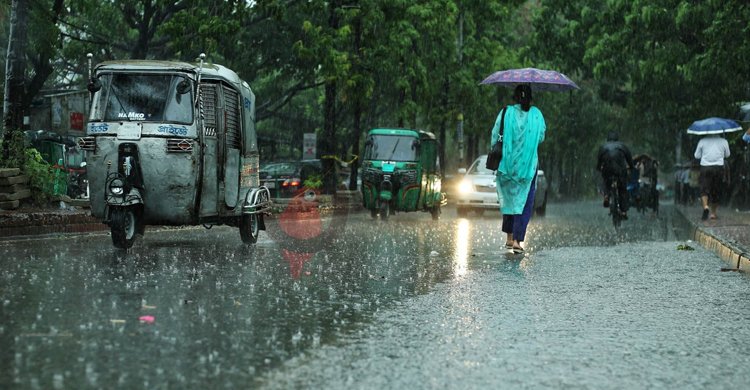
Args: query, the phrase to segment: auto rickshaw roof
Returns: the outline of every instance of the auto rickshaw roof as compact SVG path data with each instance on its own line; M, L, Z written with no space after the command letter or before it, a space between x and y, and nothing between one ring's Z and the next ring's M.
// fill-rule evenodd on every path
M418 137L421 139L436 139L435 135L432 133L420 130L409 129L401 128L376 128L369 131L369 135L398 135L405 136Z
M118 61L106 61L101 63L96 66L96 70L103 70L152 71L162 71L169 70L182 71L190 73L197 73L199 68L198 64L176 61L142 60L122 60ZM221 65L210 63L204 63L201 71L203 77L216 78L224 79L239 86L243 86L250 89L248 85L233 71Z

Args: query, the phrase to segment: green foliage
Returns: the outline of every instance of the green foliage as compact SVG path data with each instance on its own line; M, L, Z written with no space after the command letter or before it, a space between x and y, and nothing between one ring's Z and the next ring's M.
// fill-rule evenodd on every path
M323 179L321 175L319 174L312 174L304 181L303 186L307 188L316 189L322 187L323 183Z
M8 158L5 158L6 145L4 145L4 141L0 139L0 157L0 168L22 168L25 161L24 148L24 137L22 131L13 131L7 147Z
M20 168L23 174L29 177L30 181L29 186L32 193L32 200L38 205L45 205L50 199L53 192L53 186L54 178L51 166L44 160L39 152L33 148L26 148L24 144L23 132L15 131L12 136L8 148L9 154L9 158L5 159L0 154L0 167L7 168ZM4 146L0 141L0 149Z
M54 177L51 166L45 162L40 153L35 148L27 148L25 151L25 161L22 170L30 179L30 185L33 201L38 205L44 205L49 202L54 192L53 183L54 185Z

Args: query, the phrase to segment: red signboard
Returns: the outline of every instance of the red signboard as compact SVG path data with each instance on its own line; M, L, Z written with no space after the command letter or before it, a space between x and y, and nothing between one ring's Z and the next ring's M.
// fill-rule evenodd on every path
M70 115L70 129L73 130L83 130L84 128L84 114L80 112L71 112Z

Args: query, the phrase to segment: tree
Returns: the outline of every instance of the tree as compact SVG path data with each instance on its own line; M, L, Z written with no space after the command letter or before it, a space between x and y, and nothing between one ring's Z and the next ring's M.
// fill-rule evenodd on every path
M25 95L25 78L27 37L28 3L22 0L13 0L10 23L9 42L6 60L6 72L4 102L4 127L3 158L7 159L10 153L9 148L15 132L22 130L24 112L23 103Z

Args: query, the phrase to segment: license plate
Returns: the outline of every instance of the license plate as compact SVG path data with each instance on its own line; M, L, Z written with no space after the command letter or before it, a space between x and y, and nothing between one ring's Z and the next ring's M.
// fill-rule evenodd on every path
M276 187L276 183L272 181L268 181L270 182L264 182L264 186L270 189L272 189Z
M132 122L125 122L120 125L117 131L117 138L123 140L139 140L141 137L141 128L140 124Z

